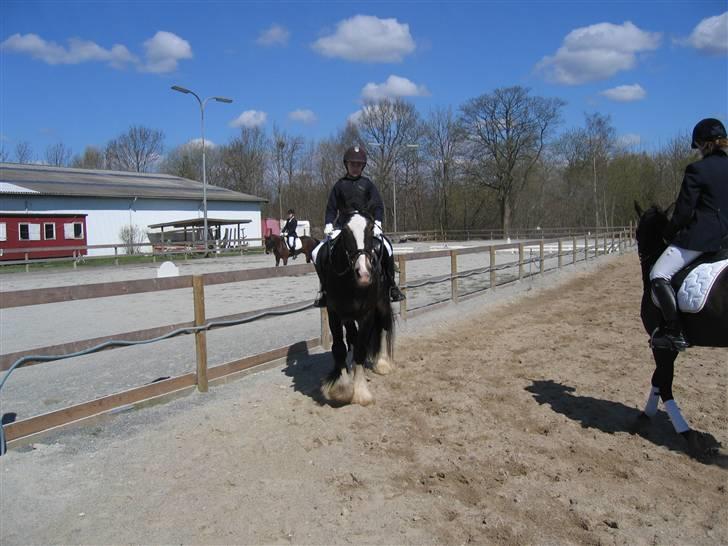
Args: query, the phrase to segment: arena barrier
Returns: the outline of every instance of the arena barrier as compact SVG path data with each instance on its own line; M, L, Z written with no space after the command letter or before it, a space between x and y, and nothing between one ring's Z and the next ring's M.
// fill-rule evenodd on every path
M204 287L212 285L253 280L304 275L315 272L312 264L286 266L173 277L3 292L0 301L0 309L4 309L78 300L188 288L192 289L194 308L194 320L186 322L118 334L113 337L95 338L0 355L0 371L6 371L0 383L0 392L12 371L20 367L60 361L73 357L132 345L153 343L179 335L194 334L196 350L196 369L188 373L21 420L0 427L0 455L4 452L6 442L17 442L47 430L157 397L195 388L200 392L208 391L208 382L285 357L293 351L306 352L320 346L329 347L331 342L326 309L321 309L320 336L277 349L208 368L206 336L207 330L241 324L274 316L296 313L312 308L310 300L231 315L209 318L205 314ZM409 294L421 287L450 282L449 297L415 308L408 308L408 299L399 303L399 318L406 321L411 316L480 295L497 287L613 252L621 253L635 245L631 226L613 231L564 238L531 240L512 243L412 253L397 256L400 289ZM416 280L408 280L407 263L419 260L450 257L450 274L420 277ZM458 270L458 257L479 252L488 256L488 266L462 271ZM461 290L461 280L484 277L480 284L468 292ZM497 264L497 252L510 252L517 260ZM549 260L557 262L551 268L545 267Z

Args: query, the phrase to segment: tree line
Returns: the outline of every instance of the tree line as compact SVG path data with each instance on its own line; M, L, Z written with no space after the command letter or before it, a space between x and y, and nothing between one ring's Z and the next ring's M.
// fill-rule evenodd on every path
M290 207L320 230L329 189L344 173L342 158L347 147L356 144L366 147L369 157L366 173L378 186L386 207L385 229L402 231L499 229L576 226L603 227L627 224L633 217L633 201L666 206L676 198L686 165L695 159L687 132L676 135L660 149L652 152L636 151L618 140L610 117L597 112L585 114L583 125L560 131L563 100L536 96L527 88L516 86L496 89L467 101L456 110L439 107L423 115L407 100L393 99L365 102L356 122L350 122L333 136L316 141L292 135L274 126L269 133L261 127L243 127L228 143L205 147L207 183L266 198L263 216L282 217ZM201 144L197 140L165 152L162 131L134 125L102 147L89 146L78 156L61 143L46 148L45 161L49 165L142 172L156 171L201 181ZM15 160L20 163L37 162L27 142L16 144ZM2 149L2 160L10 159Z

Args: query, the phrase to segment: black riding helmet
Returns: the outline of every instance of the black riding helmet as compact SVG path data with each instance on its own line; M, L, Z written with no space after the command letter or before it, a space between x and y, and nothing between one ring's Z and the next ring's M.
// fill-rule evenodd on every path
M346 150L343 160L345 166L347 162L357 163L361 163L365 166L367 162L367 155L365 149L359 146L353 146Z
M692 142L691 147L696 150L699 146L699 145L707 142L711 142L721 138L726 138L727 136L725 127L718 119L712 118L706 118L697 123L692 132Z

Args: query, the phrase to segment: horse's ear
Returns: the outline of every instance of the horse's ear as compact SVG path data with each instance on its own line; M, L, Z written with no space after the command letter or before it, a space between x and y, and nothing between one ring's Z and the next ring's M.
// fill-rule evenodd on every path
M641 218L644 212L644 211L640 206L639 204L635 199L634 204L635 210L639 218Z

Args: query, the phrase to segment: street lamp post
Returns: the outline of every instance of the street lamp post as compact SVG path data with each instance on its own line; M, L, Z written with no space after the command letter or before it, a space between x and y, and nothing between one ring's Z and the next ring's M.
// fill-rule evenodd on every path
M174 85L170 89L186 94L192 94L197 100L200 106L201 118L202 157L202 171L203 193L203 217L204 241L205 251L208 251L208 210L207 212L206 177L205 150L204 123L204 110L206 105L209 100L213 100L224 103L233 103L232 99L217 96L209 97L203 100L194 92L186 88Z
M397 230L397 215L396 192L396 181L393 177L392 183L393 203L393 230L396 234ZM382 154L383 156L384 145L380 143L376 142L367 142L368 145L380 147L382 150ZM411 149L415 149L419 148L419 144L405 144L404 147Z

